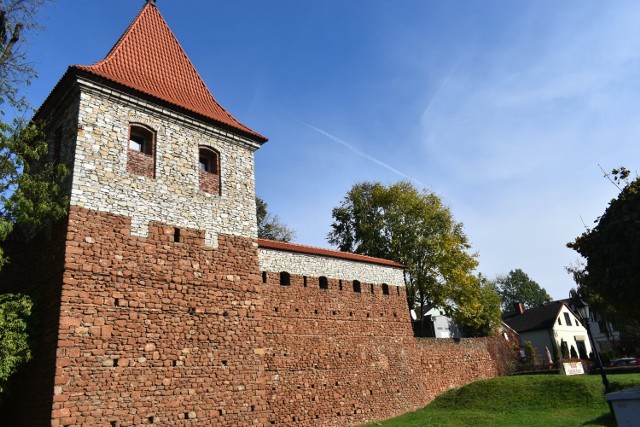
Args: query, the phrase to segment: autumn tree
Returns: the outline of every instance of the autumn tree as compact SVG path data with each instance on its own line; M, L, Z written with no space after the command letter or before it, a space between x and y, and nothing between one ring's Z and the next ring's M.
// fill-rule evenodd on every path
M552 301L547 291L520 269L511 270L506 276L499 276L494 280L494 284L502 302L502 306L504 310L508 310L512 307L514 303L522 303L525 308L530 308L539 306L546 302Z
M613 170L611 175L606 174L620 189L618 196L611 200L603 215L597 219L595 227L586 231L567 246L577 251L587 261L583 267L570 270L578 285L577 291L582 298L602 311L612 314L620 321L637 321L640 317L640 288L639 284L640 266L640 178L631 179L629 170L623 167Z
M295 231L281 222L279 217L268 212L268 204L261 198L256 195L256 210L258 230L258 237L260 238L285 242L290 242L295 236Z
M463 324L472 325L469 330L487 332L499 317L495 311L481 322L480 319L487 314L481 308L488 294L481 288L478 278L472 274L477 265L476 254L470 253L470 246L461 223L455 221L450 210L436 194L425 190L421 192L408 182L401 182L388 186L379 183L364 182L355 184L347 194L340 205L332 210L333 222L327 240L341 250L393 260L406 266L405 281L409 306L418 307L420 311L427 305L438 307L457 320L464 320Z

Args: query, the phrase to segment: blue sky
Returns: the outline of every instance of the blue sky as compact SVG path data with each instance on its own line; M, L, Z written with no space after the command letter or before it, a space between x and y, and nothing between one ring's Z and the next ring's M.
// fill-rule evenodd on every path
M405 178L438 194L463 224L479 260L478 270L491 277L519 267L557 298L564 298L574 283L563 268L577 259L576 253L564 247L599 216L618 190L603 178L597 164L608 170L623 164L635 172L640 154L640 78L640 3L612 1L439 1L411 0L233 1L157 0L158 7L218 101L240 121L271 139L256 154L256 191L284 222L297 230L297 243L328 247L326 236L330 229L331 211L354 183L365 180L392 183ZM29 56L40 76L25 92L33 105L39 105L70 64L90 64L103 58L144 4L142 0L112 0L108 1L60 0L44 9L40 19L47 29L29 40Z

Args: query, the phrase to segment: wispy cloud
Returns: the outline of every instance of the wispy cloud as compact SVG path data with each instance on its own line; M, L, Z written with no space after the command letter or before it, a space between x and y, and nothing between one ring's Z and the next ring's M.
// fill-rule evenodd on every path
M301 122L303 124L307 127L328 138L342 145L354 153L400 176L414 182L422 187L427 187L422 182L402 172L388 164L360 150L353 145L332 134L307 123Z

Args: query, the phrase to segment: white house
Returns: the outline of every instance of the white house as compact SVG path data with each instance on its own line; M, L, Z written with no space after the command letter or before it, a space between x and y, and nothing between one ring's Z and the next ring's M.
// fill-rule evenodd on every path
M514 311L503 315L503 321L520 335L521 342L530 341L536 349L540 358L546 357L546 348L553 354L554 347L560 351L562 341L566 342L571 353L578 354L580 358L587 359L592 350L585 327L580 323L575 314L564 301L553 301L537 307L524 310L522 304L515 304Z

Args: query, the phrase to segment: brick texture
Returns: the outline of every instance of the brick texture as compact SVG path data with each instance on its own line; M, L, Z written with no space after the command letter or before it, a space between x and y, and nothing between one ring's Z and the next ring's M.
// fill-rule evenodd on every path
M155 176L155 164L153 151L149 154L129 149L127 155L127 169L130 173L153 179Z
M129 218L72 207L67 235L64 282L62 292L55 393L52 416L54 426L88 425L213 425L250 425L264 422L265 417L262 351L263 345L260 329L261 303L256 246L251 240L220 235L218 251L204 247L204 232L171 227L158 223L150 223L148 238L131 237Z
M352 281L329 278L329 289L320 289L318 277L290 276L290 286L281 286L279 272L267 272L265 284L259 270L256 240L220 234L217 250L204 245L204 232L151 222L147 237L131 236L129 218L72 206L67 229L38 248L30 247L31 256L15 259L11 269L4 270L0 283L28 283L33 281L47 303L41 308L46 322L43 353L17 378L10 404L4 407L3 419L15 420L16 425L91 426L170 425L264 426L348 426L387 418L423 406L442 391L503 373L509 350L498 338L450 340L413 338L403 287L391 286L385 295L381 285L361 282L361 292L354 292ZM18 270L30 272L20 280L16 279Z

